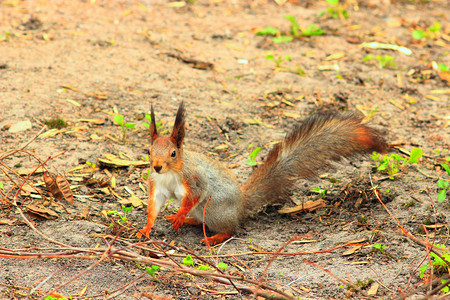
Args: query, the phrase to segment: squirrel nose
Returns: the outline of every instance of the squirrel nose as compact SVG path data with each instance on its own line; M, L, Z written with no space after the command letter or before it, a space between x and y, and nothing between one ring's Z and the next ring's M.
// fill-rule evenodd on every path
M161 171L162 167L163 166L155 166L153 167L156 172L159 173Z

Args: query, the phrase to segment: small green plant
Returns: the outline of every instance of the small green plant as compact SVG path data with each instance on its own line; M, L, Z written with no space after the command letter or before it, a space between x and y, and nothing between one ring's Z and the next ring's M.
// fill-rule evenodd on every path
M222 270L223 271L225 271L228 267L228 265L227 264L223 262L219 262L218 264L218 268Z
M324 35L325 33L325 31L318 25L314 24L310 24L309 26L305 28L305 29L301 34L301 36L305 36L306 37Z
M450 188L449 185L449 181L441 178L440 177L436 184L440 190L438 193L438 199L437 199L439 203L443 203L445 200L447 196L447 192L448 192ZM448 164L450 161L450 157L447 157L446 159L446 163L441 163L441 167L446 171L449 176L450 176L450 167Z
M277 56L275 59L274 55L268 55L264 57L265 59L273 61L275 63L275 67L277 68L281 68L282 67L282 63L286 61L291 61L291 57L287 55L281 56Z
M374 56L370 54L366 55L363 59L363 62L371 61L374 60Z
M379 68L382 69L393 67L394 69L396 66L396 65L394 61L394 57L392 56L386 55L382 56L380 55L376 55L376 60L377 58Z
M194 261L191 255L188 254L182 261L182 263L186 266L194 266Z
M6 33L0 33L0 42L5 41L9 39L10 39L11 32L8 30L6 31L4 32Z
M317 193L320 195L320 198L324 199L326 195L327 191L327 189L323 188L325 189L322 189L318 187L315 187L310 190Z
M441 256L442 256L443 260L439 256L432 252L430 252L431 261L433 269L435 274L446 272L450 266L450 253L448 252L443 252ZM431 269L430 264L424 264L423 266L419 268L420 273L419 275L422 280L423 278L428 269ZM440 290L446 293L450 290L450 285L448 285L442 289ZM438 248L444 249L446 245L438 244L437 244L433 246L435 246ZM444 283L448 281L444 280L440 283Z
M333 18L338 19L336 18L345 19L349 17L349 15L347 11L343 5L341 4L339 0L326 0L326 1L328 4L329 5L327 9L328 14Z
M88 161L86 161L86 165L90 168L94 169L95 171L96 165L95 163L92 163Z
M149 178L150 174L150 169L148 169L145 171L146 172L142 174L142 178L145 180L147 180Z
M131 211L133 207L132 206L128 207L124 206L126 205L121 204L121 209L122 207L123 212L120 212L116 210L112 211L107 211L107 214L110 215L117 215L120 219L118 222L120 225L125 226L127 222L127 212Z
M150 267L146 267L146 270L148 274L155 278L156 276L156 271L158 271L161 267L159 266L153 265Z
M1 181L0 183L0 189L3 190L4 190L4 185Z
M197 269L205 271L208 271L209 270L209 266L207 265L199 265L197 268Z
M120 127L121 125L122 133L122 138L125 142L126 140L126 129L134 129L136 124L134 123L127 123L124 121L124 117L121 115L117 114L114 116L114 120Z
M377 243L373 245L374 250L380 252L382 255L385 249L385 245L384 245L380 243Z
M282 63L286 61L291 61L291 57L287 55L283 56L277 56L275 59L274 55L268 55L263 58L273 61L275 64L275 69L279 70L280 71L285 71L294 73L299 75L300 76L305 76L306 74L304 70L297 64L295 69L282 66Z
M45 124L51 129L61 129L68 126L67 122L66 122L62 119L58 117L59 118L49 119L44 121Z
M287 43L292 41L296 38L303 37L308 37L318 35L322 35L326 33L320 26L315 24L311 24L303 30L302 29L294 16L286 15L285 18L291 23L290 28L290 32L286 33L283 33L278 29L271 26L266 27L256 33L258 35L273 36L272 41L276 44Z
M434 22L433 25L426 29L425 30L421 29L417 29L412 32L412 36L414 40L420 40L424 39L425 40L436 39L440 37L441 33L441 23L439 22Z
M373 55L369 54L370 55L366 55L363 59L363 62L372 61L376 58L377 62L378 60L378 65L380 69L383 69L391 67L396 67L396 65L394 61L394 57L387 55L382 56L377 54L375 58Z
M256 159L257 155L258 155L262 148L260 147L256 147L249 155L249 156L246 161L248 165L253 166L255 166L257 164ZM249 148L253 147L251 146L253 145L249 145Z
M142 123L144 124L142 125L148 129L150 129L151 117L151 115L147 113L145 113L145 118L147 119L148 123L146 122ZM155 124L158 130L159 129L163 127L163 125L161 121L160 121L158 122L155 123Z
M381 155L380 153L374 152L371 158L373 159L378 170L383 173L387 173L389 175L393 175L399 172L401 167L405 167L409 163L418 163L419 159L423 156L423 151L419 148L413 148L410 153L410 158L405 158L397 154ZM395 177L390 177L391 181Z
M441 71L446 72L450 72L450 67L445 64L441 63L439 64L438 65L438 69Z

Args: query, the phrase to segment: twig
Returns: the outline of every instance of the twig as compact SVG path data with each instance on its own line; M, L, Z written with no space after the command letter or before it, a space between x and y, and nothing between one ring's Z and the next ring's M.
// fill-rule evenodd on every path
M64 270L70 266L68 263L67 265L66 265L58 270L54 272L45 279L39 283L36 287L32 289L28 295L30 296L38 289L42 286L50 279L60 272Z
M47 127L48 126L43 126L40 131L28 141L17 149L12 149L5 152L1 155L0 156L0 160L1 160L8 156L16 153L24 149L25 148L35 140Z
M111 294L106 297L106 299L111 299L116 297L123 293L127 290L135 285L140 281L146 276L146 272L145 272L139 276L139 277L123 286L118 289Z
M335 275L329 270L328 269L321 266L314 262L304 259L303 261L310 264L319 269L325 272L336 279L342 283L346 285L351 285L350 282L348 282L342 279Z

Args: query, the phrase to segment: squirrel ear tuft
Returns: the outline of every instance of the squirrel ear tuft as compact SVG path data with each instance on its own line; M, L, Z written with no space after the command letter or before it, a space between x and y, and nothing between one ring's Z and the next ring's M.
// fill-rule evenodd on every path
M158 136L157 129L155 120L155 116L154 111L153 104L151 104L151 119L150 128L151 140L151 144Z
M184 102L182 101L178 109L172 133L170 137L171 141L175 143L178 149L182 147L182 143L185 135L185 111Z

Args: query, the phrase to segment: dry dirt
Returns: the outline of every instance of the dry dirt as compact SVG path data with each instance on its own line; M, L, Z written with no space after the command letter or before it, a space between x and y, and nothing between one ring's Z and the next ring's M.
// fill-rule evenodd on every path
M314 187L327 188L326 206L313 212L290 215L278 214L279 207L270 207L253 219L245 221L233 239L220 248L220 253L235 256L218 259L228 264L228 273L261 279L298 298L364 298L379 285L375 297L392 298L424 284L417 269L428 260L426 249L402 235L396 221L421 240L448 245L449 204L437 202L437 177L449 178L438 166L449 156L448 81L433 66L432 61L449 66L449 3L445 1L347 1L348 19L329 17L326 1L289 1L280 6L273 1L223 1L203 0L171 3L164 1L35 1L5 0L0 5L0 153L18 148L37 134L48 120L62 118L69 126L36 139L24 149L41 159L64 152L46 164L47 170L66 177L73 187L75 196L73 205L64 201L52 202L39 174L30 176L30 183L38 184L44 198L18 196L19 204L25 211L28 204L43 205L59 214L56 220L27 215L37 229L47 236L75 247L91 248L106 245L101 236L117 232L109 225L117 216L104 216L101 211L121 210L118 197L130 199L126 187L141 199L146 199L145 167L112 168L97 161L109 153L135 162L148 155L148 132L142 124L152 102L165 130L170 127L180 101L185 101L188 113L186 147L214 156L243 181L252 170L245 160L253 147L262 146L258 159L262 161L270 148L270 142L279 141L292 125L321 110L357 110L372 116L371 125L381 130L393 146L391 152L403 155L398 149L422 148L424 157L418 165L403 169L393 181L375 170L371 157L359 158L338 165L320 178L300 182L292 197L294 201L318 200L320 196L310 191ZM119 299L167 297L175 299L252 298L250 294L236 294L236 290L210 281L161 269L154 280L137 263L108 259L60 289L58 293L76 298L114 298ZM23 299L35 288L31 298L43 297L96 261L71 258L19 259L0 257L0 298ZM21 152L2 158L0 181L3 185L0 216L0 247L23 253L58 247L39 236L24 223L11 201L17 189L11 182L22 183L11 171L36 167L39 163L28 154ZM163 217L171 212L170 204L157 221L150 237L190 250L198 255L207 255L209 251L200 241L203 235L202 227L186 226L175 233ZM268 25L289 33L290 24L285 15L295 16L302 29L315 22L326 31L325 35L301 38L285 44L274 44L270 37L254 34ZM345 254L354 246L346 246L327 253L276 257L265 272L272 255L248 254L253 251L276 251L295 236L300 238L284 248L285 252L310 252L329 249L352 242L362 246ZM133 234L146 223L146 211L144 207L134 209L126 215L132 230L123 232L117 246L137 240ZM413 29L429 29L436 22L441 22L440 34L419 41L412 40ZM408 55L396 50L363 48L364 42L379 42L407 47L413 54ZM127 130L126 143L112 117L119 112L127 122L137 123L136 129ZM381 69L376 59L362 62L367 55L393 56L395 65ZM393 215L388 213L370 191L370 176ZM292 58L277 69L267 55ZM110 190L98 186L113 175L117 186ZM86 162L95 163L99 170L90 173ZM305 77L293 72L298 66L305 70ZM384 245L384 252L373 250L376 243ZM427 236L422 228L424 223L430 224ZM134 286L122 287L136 279ZM197 64L188 63L187 59L197 60ZM349 281L355 288L347 290Z

